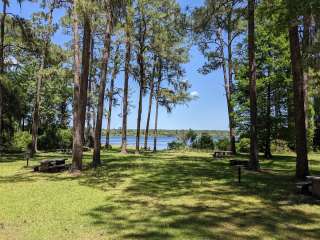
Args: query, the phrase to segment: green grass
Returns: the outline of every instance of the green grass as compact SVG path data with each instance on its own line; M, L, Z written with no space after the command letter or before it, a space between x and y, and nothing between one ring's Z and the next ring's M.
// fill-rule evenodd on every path
M103 152L104 165L96 170L88 169L79 176L74 176L66 172L55 174L34 173L31 168L26 168L22 155L2 155L0 162L0 240L44 240L48 239L57 240L78 239L82 240L121 239L320 239L320 205L316 199L295 194L294 174L295 158L292 156L278 155L271 161L264 160L261 165L265 170L261 173L244 172L242 184L237 184L235 172L229 167L227 160L212 160L210 153L186 153L162 152L157 154L131 155L124 156L114 150L110 153ZM313 174L320 174L320 155L310 155ZM30 163L35 166L40 159L62 156L54 153L42 153ZM86 162L90 161L90 155L86 155Z

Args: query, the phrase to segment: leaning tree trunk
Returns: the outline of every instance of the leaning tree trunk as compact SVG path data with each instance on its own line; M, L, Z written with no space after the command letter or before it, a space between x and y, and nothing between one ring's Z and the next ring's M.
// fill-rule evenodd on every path
M101 137L103 117L104 105L105 92L106 84L107 71L110 54L111 39L112 27L112 16L111 9L109 6L107 10L108 12L108 19L107 28L105 33L104 46L102 61L101 68L101 74L99 91L98 106L95 132L94 143L93 166L97 166L101 165L100 153L101 147Z
M231 27L228 31L228 82L229 80L228 88L228 92L227 94L229 95L228 100L228 108L229 122L230 138L230 142L231 150L232 154L236 155L236 146L235 129L236 125L235 120L233 102L232 104L233 86L233 70L232 49L232 36ZM229 26L231 26L231 19L230 19L228 23ZM231 18L231 14L230 13L230 18Z
M302 179L306 177L309 173L308 159L307 140L306 122L305 95L305 82L303 76L303 66L299 38L299 31L298 27L296 23L296 18L290 23L289 30L290 48L293 79L294 98L295 120L296 144L296 151L297 155L296 164L296 178Z
M127 17L126 22L127 20L126 27L126 44L125 42L126 47L125 68L125 73L124 86L123 100L122 121L122 138L121 149L121 153L126 154L127 152L127 127L128 107L128 101L129 81L130 68L131 54L131 31L132 23L131 14L129 13L131 5L128 9Z
M250 115L251 119L250 130L251 137L250 146L250 154L249 169L256 171L260 169L258 157L258 152L257 129L257 101L256 78L256 73L255 50L255 16L254 18L255 10L255 0L248 0L248 44L249 64L249 68L250 90Z
M73 138L72 161L72 171L77 171L82 170L83 145L82 139L83 139L82 135L81 112L81 96L80 92L81 84L81 70L80 47L79 26L79 22L77 11L78 0L74 0L73 6L72 17L73 37L74 59L74 80L73 103Z
M219 29L218 29L216 33L217 38L219 42L220 50L220 56L222 60L222 67L224 79L224 86L225 90L228 109L229 125L229 133L231 148L232 153L236 155L235 140L234 117L234 114L232 102L231 96L232 98L232 92L231 88L232 80L232 61L230 58L230 54L232 54L231 50L231 46L230 49L228 46L228 74L227 71L227 64L224 51L224 43L221 32L223 30Z
M85 142L85 126L86 114L88 94L88 85L89 79L91 52L91 33L92 35L91 28L91 22L90 18L86 13L84 16L83 37L83 41L82 62L81 83L80 91L81 109L80 108L81 113L80 118L81 116L81 132L83 145Z
M119 72L120 58L120 45L118 45L115 53L113 70L111 79L109 92L108 96L109 100L109 104L107 116L107 124L106 137L106 141L105 146L108 147L109 147L110 143L110 139L111 123L112 111L113 106L114 90L114 84L117 76Z
M4 48L5 28L5 24L7 3L6 1L2 1L3 3L3 9L1 21L0 32L0 145L2 144L3 128L2 124L3 120L3 87L2 83L4 75L5 70L4 61Z
M154 62L151 79L150 80L150 87L149 102L148 109L147 120L145 132L144 146L144 150L147 150L148 148L148 140L149 132L150 122L152 107L153 102L154 88L154 80L155 72L156 62L156 58L155 56Z

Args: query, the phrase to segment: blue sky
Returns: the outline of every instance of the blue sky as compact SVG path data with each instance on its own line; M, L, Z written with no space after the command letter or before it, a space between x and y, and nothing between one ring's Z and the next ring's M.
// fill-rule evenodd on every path
M223 78L222 73L220 70L204 76L198 73L198 70L204 62L204 58L195 45L190 51L190 62L184 66L186 71L186 75L185 77L192 85L191 92L196 92L199 96L198 100L188 103L188 107L184 105L176 107L172 113L168 114L164 109L160 109L159 116L159 129L186 129L190 128L195 129L228 130L227 108L223 85ZM17 13L28 19L32 13L37 10L37 5L29 2L24 2L21 9L14 1L11 1L11 5L9 8L9 12ZM188 6L192 8L202 4L204 0L178 0L182 8L184 9ZM128 118L128 124L129 128L136 128L137 109L136 107L132 109ZM112 128L117 128L121 127L121 120L118 116L120 112L120 107L114 111L112 122ZM69 37L64 35L61 30L52 38L55 43L63 45ZM136 103L138 96L138 91L136 82L131 82L131 102ZM142 128L144 128L146 121L146 111L147 97L144 101L144 110L142 118ZM55 19L58 19L65 13L61 10L55 12ZM120 88L122 85L122 79L119 79L117 84ZM153 127L153 112L151 122Z

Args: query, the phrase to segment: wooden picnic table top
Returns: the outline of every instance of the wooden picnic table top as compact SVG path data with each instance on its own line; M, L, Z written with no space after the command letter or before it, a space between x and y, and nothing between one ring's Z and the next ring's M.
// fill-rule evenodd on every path
M52 161L52 163L64 161L64 162L68 159L44 159L46 160L41 160L40 163L42 164L47 163L51 163Z

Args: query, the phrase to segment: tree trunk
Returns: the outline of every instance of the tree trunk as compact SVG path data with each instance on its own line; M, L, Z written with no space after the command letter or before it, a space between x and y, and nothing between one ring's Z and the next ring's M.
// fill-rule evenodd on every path
M80 108L81 113L80 118L81 116L81 126L82 128L81 131L83 145L85 142L85 125L86 113L87 105L88 86L90 67L91 44L91 22L90 17L86 14L84 14L84 26L83 40L82 61L81 83L80 91L81 109Z
M142 107L143 93L144 89L143 84L145 83L141 82L140 81L139 98L138 109L137 124L136 141L136 148L135 153L138 154L139 154L140 150L140 133L141 123Z
M310 129L310 131L307 130L307 148L309 148L310 139L312 139L314 135L314 132L311 132L312 128L308 126L313 124L310 122L314 120L312 114L309 114L309 99L308 92L309 74L310 68L308 63L310 62L310 53L309 55L310 47L310 39L311 17L311 13L309 9L308 8L308 12L303 18L303 39L302 43L303 61L307 64L303 64L304 89L305 103L304 101L305 107L305 113L306 129Z
M45 40L45 46L44 46L41 58L40 68L37 76L36 89L36 95L34 109L33 113L32 128L32 139L31 156L33 156L37 151L37 144L38 132L40 117L40 104L41 92L43 77L43 72L46 67L47 56L48 54L51 34L52 20L53 8L51 7L48 17L48 30L45 37L44 42Z
M144 146L144 150L147 150L148 148L148 139L150 123L151 114L153 101L154 87L154 78L155 74L156 60L156 56L154 59L154 63L153 67L152 74L150 81L150 87L149 102L148 109L147 120L145 132Z
M138 112L137 121L136 144L136 154L139 154L140 150L140 137L141 125L142 107L143 95L145 87L145 69L144 71L145 64L144 60L145 44L145 38L147 29L145 20L142 16L142 19L140 19L139 34L139 49L138 60L140 78L139 85L140 85L139 94Z
M232 91L231 87L232 83L232 59L231 39L229 31L228 34L228 40L229 44L228 49L228 74L227 71L227 64L224 52L224 42L222 38L221 29L219 29L216 33L220 46L220 56L222 59L222 67L224 79L224 85L227 103L228 108L229 126L229 133L231 148L232 154L236 154L235 142L234 117L234 112L232 104Z
M272 158L271 149L271 129L272 125L271 116L271 85L272 84L268 83L267 92L267 110L266 127L266 132L265 147L265 151L264 156L266 159L270 159Z
M235 133L235 129L236 123L235 125L234 109L232 101L233 89L233 69L232 50L232 32L228 30L228 65L229 87L229 91L228 110L229 119L230 137L230 142L231 150L232 154L236 155L236 144Z
M154 143L153 152L156 152L157 150L157 145L158 129L158 118L159 104L159 100L157 96L156 98L156 105L155 118L154 133Z
M98 104L97 115L97 119L95 131L94 145L93 164L94 167L101 165L100 153L101 147L101 138L102 126L104 106L105 91L108 65L110 54L111 39L112 27L112 15L111 8L109 5L107 11L108 18L107 21L107 28L105 33L104 46L102 61L101 68L101 74L99 92Z
M3 129L3 124L2 126L3 118L3 87L2 83L4 75L5 70L4 61L5 56L4 55L4 48L5 28L6 10L7 6L7 2L3 0L3 8L1 20L0 33L0 145L2 145Z
M110 138L111 124L112 110L113 106L114 90L114 83L119 72L120 58L120 45L118 45L115 54L114 63L112 75L110 84L109 95L108 93L109 100L109 104L107 116L107 122L106 141L105 146L108 147L109 147L110 143Z
M295 118L296 144L296 151L297 155L296 166L296 178L302 179L306 177L309 173L308 158L307 143L306 120L305 97L305 82L303 76L303 66L300 47L299 36L299 32L296 19L290 22L289 30L290 48L293 79L294 98Z
M93 65L94 57L94 37L92 33L91 35L91 52L90 59L91 57L90 71L89 75L90 73L88 84L88 92L89 96L87 102L88 102L87 107L87 114L86 112L87 118L87 123L86 125L87 127L85 135L86 135L85 138L89 147L91 148L94 147L94 132L93 128L94 128L93 123L91 123L91 120L93 120L93 112L92 114L93 102L92 98L93 92L93 87L94 69Z
M40 98L42 83L42 76L44 68L45 57L43 54L41 61L40 69L37 77L36 86L36 96L34 106L32 122L32 141L31 154L31 158L37 151L37 142L39 123L39 112L40 102Z
M68 105L67 101L67 97L64 97L62 102L60 104L60 128L66 129L68 126L68 122L67 109Z
M80 91L81 85L81 68L80 51L79 22L77 11L78 0L74 0L73 5L72 17L73 37L74 59L74 81L73 104L73 138L72 161L72 171L78 171L82 170L83 145L82 139L83 139L82 133L81 112L81 96Z
M124 91L123 100L122 121L122 136L121 153L126 154L127 152L127 127L128 107L128 101L129 81L130 70L131 52L131 32L132 22L130 10L131 6L129 6L127 10L126 29L126 38L125 43L126 47L125 68Z
M155 117L154 134L154 145L153 152L156 152L157 150L157 146L158 128L158 121L159 103L160 93L162 77L162 62L160 58L159 61L159 76L157 84L156 95L156 106Z
M251 119L250 132L251 136L250 147L250 154L249 169L256 171L260 169L258 157L258 152L257 129L257 103L256 80L256 73L255 50L255 15L254 17L255 11L255 0L248 0L248 44L249 64L249 68L250 90L250 113Z

